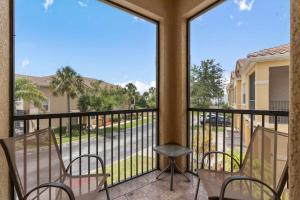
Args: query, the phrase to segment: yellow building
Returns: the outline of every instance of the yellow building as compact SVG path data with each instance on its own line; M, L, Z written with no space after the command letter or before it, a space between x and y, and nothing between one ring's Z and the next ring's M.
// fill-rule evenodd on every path
M227 86L228 100L229 105L235 109L266 110L283 111L287 111L289 103L288 101L289 97L289 77L290 55L290 44L285 44L279 46L262 50L248 54L247 58L240 59L237 61L235 69L231 74L230 81ZM278 131L288 132L288 119L284 117L278 117ZM244 133L246 133L246 140L249 141L250 120L248 116L244 115ZM274 128L274 118L270 117L266 117L264 122L266 127ZM262 125L262 116L254 116L254 125ZM234 129L239 129L240 116L236 116L234 122Z

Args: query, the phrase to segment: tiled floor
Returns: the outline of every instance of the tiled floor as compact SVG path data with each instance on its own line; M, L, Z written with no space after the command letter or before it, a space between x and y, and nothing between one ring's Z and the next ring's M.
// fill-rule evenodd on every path
M180 175L176 174L174 178L174 191L170 191L170 178L167 173L163 175L160 180L156 180L156 176L160 171L156 171L151 173L132 180L109 189L111 199L120 200L182 200L190 200L194 199L195 192L197 183L197 177L187 174L192 181L188 182ZM198 199L201 200L207 199L206 194L204 190L200 184ZM99 200L106 199L104 191L99 194Z

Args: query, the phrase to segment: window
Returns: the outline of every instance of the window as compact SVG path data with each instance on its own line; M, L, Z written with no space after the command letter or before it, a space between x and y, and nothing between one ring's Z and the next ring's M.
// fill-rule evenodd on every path
M249 61L250 57L258 57L264 54L256 53L266 49L282 46L289 44L290 38L290 27L289 29L290 20L289 16L290 4L288 0L277 0L279 1L269 0L256 1L250 0L230 0L224 1L211 9L208 9L189 20L189 32L188 65L190 78L188 79L189 89L189 103L191 108L214 107L211 104L220 92L215 90L224 90L227 81L215 87L210 84L209 80L213 83L219 83L223 81L219 79L214 70L208 70L213 68L217 69L221 68L223 77L227 80L239 81L239 77L242 83L247 83L246 87L248 94L248 81L243 78L250 79L246 75L254 65L250 65ZM232 89L233 94L230 97L231 103L248 104L249 100L249 95L242 91L242 85L238 85L236 89ZM253 81L252 90L251 108L254 108L255 92L254 82ZM205 70L208 71L209 77L205 76ZM225 96L230 95L225 92L221 95ZM266 95L264 93L257 95ZM199 105L199 99L202 101ZM195 74L197 75L195 80Z
M49 112L50 111L49 106L49 101L47 100L45 101L44 101L42 105L43 111L45 111Z
M158 23L136 16L110 5L97 1L85 1L84 7L76 1L52 1L48 4L44 4L39 1L31 1L15 0L15 54L14 58L15 68L15 82L21 85L28 84L33 90L27 91L37 95L24 102L33 108L25 111L34 115L33 110L43 110L55 113L98 111L129 109L133 103L135 108L157 108L157 102L157 59L157 39ZM66 96L70 89L73 94L70 101ZM67 79L71 87L60 83ZM51 109L48 101L44 101L46 97L51 97ZM66 78L61 79L57 78L59 74ZM153 98L146 98L150 92ZM70 71L73 77L67 76ZM106 94L101 96L102 92Z
M242 104L246 104L246 83L243 83L242 86Z
M249 90L249 109L254 110L255 110L255 73L254 73L250 75L249 80L249 84L250 82L249 87L250 87Z
M234 88L234 103L238 102L236 101L237 99L236 98L237 94L235 93L237 93L236 89L236 85Z

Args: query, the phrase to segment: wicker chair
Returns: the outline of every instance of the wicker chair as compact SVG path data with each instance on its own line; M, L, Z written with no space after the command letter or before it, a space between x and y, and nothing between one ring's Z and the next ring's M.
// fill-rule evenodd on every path
M288 140L288 136L287 134L260 127L257 127L253 134L242 164L229 154L220 151L206 152L202 158L201 169L198 170L198 178L197 190L195 196L195 200L197 199L200 182L201 180L206 191L209 199L219 200L220 199L260 199L258 200L267 199L280 199L280 196L285 186L287 178L287 160ZM205 164L208 159L205 158L215 155L220 154L218 158L230 157L234 163L238 166L238 170L234 172L217 171L207 170ZM216 160L215 156L213 160L212 161Z
M97 198L97 195L103 186L106 191L107 199L109 199L109 195L107 187L107 179L110 175L105 173L105 167L103 161L99 156L88 154L82 155L73 159L66 168L63 162L62 157L58 147L55 135L51 129L44 129L35 132L0 140L2 146L4 150L8 163L10 169L10 173L14 184L17 195L20 200L35 199L53 199L57 200L66 199L74 200L93 199ZM94 159L95 162L89 162ZM81 163L85 163L85 165L81 165ZM98 173L98 171L102 171L102 173ZM100 166L102 170L98 169Z

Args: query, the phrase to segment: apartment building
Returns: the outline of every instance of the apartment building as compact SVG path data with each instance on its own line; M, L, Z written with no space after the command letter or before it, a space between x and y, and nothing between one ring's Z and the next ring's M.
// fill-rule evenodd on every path
M290 55L290 45L288 44L278 46L261 50L248 54L246 58L239 59L236 63L235 69L231 74L230 81L227 87L228 101L229 105L235 109L265 110L282 111L288 111L289 100L289 77ZM288 132L288 119L285 117L279 117L278 122L278 130L285 132ZM250 127L251 120L247 116L242 120L246 120L243 128L246 135L246 140L249 141ZM268 127L274 128L274 117L268 117L264 119L264 125ZM253 125L262 125L262 116L254 116ZM238 115L235 119L235 128L239 129L240 119Z
M31 102L26 102L21 99L15 99L15 111L16 115L21 115L25 114L32 115L44 114L57 113L68 113L67 98L66 94L62 95L54 96L50 88L50 84L54 76L55 75L49 76L44 76L40 77L36 76L31 76L16 74L15 79L23 78L28 80L34 84L43 93L47 100L43 102L42 109L38 108ZM79 112L77 104L77 99L75 98L70 100L70 112ZM92 82L97 80L92 78L82 77L84 83L86 87L90 87ZM37 121L32 121L27 125L29 130L35 130L37 127ZM105 88L110 88L114 86L112 84L101 81L100 87ZM46 121L40 119L39 126L42 127L47 127ZM20 122L17 124L15 124L16 129L21 128L25 125ZM63 120L62 123L65 127L69 123L68 120ZM96 121L95 117L91 117L91 124L95 124ZM60 124L58 119L53 122L53 126ZM77 124L78 119L72 119L72 124ZM82 120L87 121L87 119L85 118Z

